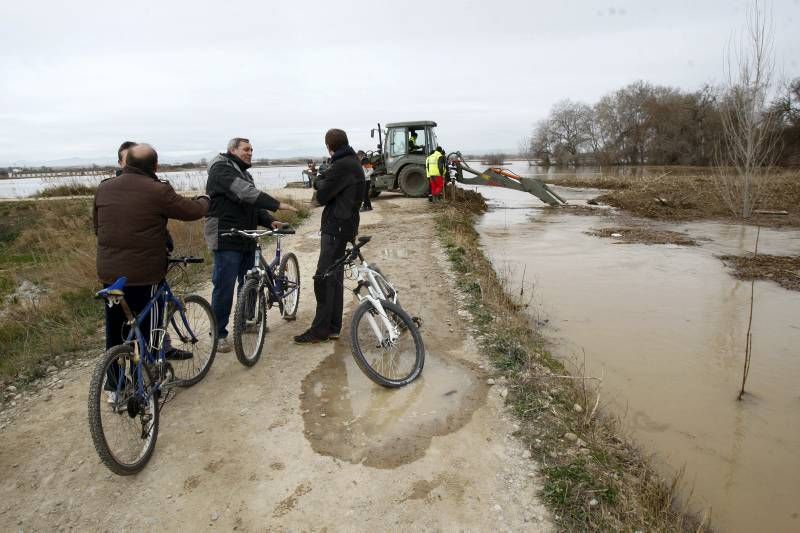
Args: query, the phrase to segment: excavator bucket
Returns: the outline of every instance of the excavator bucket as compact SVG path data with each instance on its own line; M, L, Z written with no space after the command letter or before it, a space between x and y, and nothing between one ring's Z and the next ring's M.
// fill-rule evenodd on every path
M451 159L451 168L455 167L457 181L468 184L503 187L530 193L549 205L554 206L566 205L566 201L539 179L520 176L509 170L497 167L493 167L481 172L474 170L465 163L461 157ZM463 170L475 176L465 177Z

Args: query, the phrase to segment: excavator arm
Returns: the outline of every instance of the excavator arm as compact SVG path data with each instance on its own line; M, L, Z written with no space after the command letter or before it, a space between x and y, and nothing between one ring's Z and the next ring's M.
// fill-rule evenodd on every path
M530 193L551 206L562 206L568 203L541 180L534 178L520 176L509 170L497 167L491 167L481 172L470 167L463 158L460 152L453 152L447 156L448 169L454 171L456 179L459 183L489 186L504 187Z

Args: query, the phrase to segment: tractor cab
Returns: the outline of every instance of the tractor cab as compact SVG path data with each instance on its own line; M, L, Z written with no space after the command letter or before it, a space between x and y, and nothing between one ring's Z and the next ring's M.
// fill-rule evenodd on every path
M384 154L387 162L408 155L422 155L426 157L436 148L437 142L435 131L436 123L431 121L420 121L418 122L406 122L387 124L386 129L386 143Z
M378 132L383 134L378 146L384 168L373 174L373 187L376 191L400 189L404 194L414 197L422 197L428 194L429 185L425 172L425 158L434 151L438 143L435 132L436 123L432 121L411 121L387 124L384 131L378 128Z

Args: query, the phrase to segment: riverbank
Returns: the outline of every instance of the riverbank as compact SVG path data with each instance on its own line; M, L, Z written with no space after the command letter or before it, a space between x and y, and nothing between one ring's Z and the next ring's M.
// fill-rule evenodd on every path
M457 285L465 296L472 317L477 338L497 369L509 383L505 394L522 424L517 434L527 443L530 457L539 462L544 479L543 496L554 515L558 527L563 530L630 530L693 531L705 529L704 519L692 516L676 498L675 484L660 477L645 456L624 438L615 419L598 408L600 401L598 388L591 377L569 374L560 362L547 351L545 340L524 310L530 300L523 290L518 298L509 296L506 286L482 251L474 224L484 205L478 194L460 190L466 201L441 205L436 216L438 232L458 277Z
M708 219L735 221L725 200L724 187L713 168L662 167L650 169L650 174L606 174L602 170L592 175L565 175L545 180L549 183L567 187L604 189L595 199L597 203L612 206L638 216L659 220L678 221ZM754 187L756 213L744 223L772 227L800 227L800 170L780 170L760 179ZM758 213L759 210L786 213L780 214Z

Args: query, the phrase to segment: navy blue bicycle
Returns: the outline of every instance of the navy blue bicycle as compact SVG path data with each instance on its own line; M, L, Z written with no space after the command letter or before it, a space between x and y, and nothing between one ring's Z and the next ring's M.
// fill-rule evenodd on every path
M264 230L242 230L232 229L222 235L230 236L234 235L251 239L256 242L255 261L254 267L246 273L244 282L239 292L234 314L233 335L234 349L238 360L247 367L253 366L260 358L267 337L267 310L277 304L284 320L290 321L295 319L299 303L300 291L300 272L297 257L292 253L282 254L280 237L296 233L286 223L282 229ZM271 263L267 264L262 255L260 239L271 236L276 239L275 255Z
M217 347L217 333L216 322L209 303L198 295L176 296L165 279L161 282L156 293L141 312L134 316L124 298L125 277L121 277L108 287L96 293L96 298L105 300L108 306L120 305L126 315L128 332L123 344L108 349L96 366L92 377L88 401L89 423L94 446L103 463L113 472L120 475L131 475L143 469L152 455L158 435L160 409L173 396L175 387L186 387L196 384L206 376L213 362ZM152 328L148 338L144 337L141 326L150 316L157 304L164 310L156 327ZM169 258L169 270L205 261L197 257ZM170 354L181 354L177 357L169 357Z

